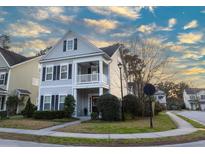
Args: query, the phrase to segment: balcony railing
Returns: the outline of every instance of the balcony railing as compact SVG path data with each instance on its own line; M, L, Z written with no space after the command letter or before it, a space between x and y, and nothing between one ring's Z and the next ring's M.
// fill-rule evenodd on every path
M97 73L93 74L85 74L77 75L77 82L78 84L89 83L98 82L99 80L99 74Z
M80 84L93 83L99 82L99 73L96 73L92 74L83 74L77 75L77 84ZM108 83L108 78L104 73L102 76L102 80L104 83Z

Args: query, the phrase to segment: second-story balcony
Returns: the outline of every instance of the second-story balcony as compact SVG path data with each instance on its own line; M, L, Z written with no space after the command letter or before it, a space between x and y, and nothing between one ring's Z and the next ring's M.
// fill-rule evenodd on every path
M99 61L90 62L78 63L76 79L77 84L88 84L97 83L101 82L107 84L108 82L108 65L102 62L102 66L100 66L100 65ZM101 71L100 72L100 67L101 67Z

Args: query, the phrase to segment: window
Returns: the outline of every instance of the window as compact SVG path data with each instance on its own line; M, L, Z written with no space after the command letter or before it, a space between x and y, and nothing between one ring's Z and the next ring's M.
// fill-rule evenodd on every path
M44 110L50 110L51 108L51 96L44 96Z
M73 50L73 40L68 40L67 43L67 50Z
M0 96L0 111L3 110L3 102L4 104L2 96Z
M0 76L0 85L3 85L5 80L5 73L1 73Z
M195 96L194 95L190 95L190 99L193 100L195 100Z
M50 67L46 67L46 80L52 80L53 72L53 67L52 66Z
M205 99L205 95L201 95L201 99Z
M68 79L71 79L72 77L72 64L69 64L69 74Z
M164 96L158 96L158 99L163 99Z
M68 66L66 65L62 65L61 68L61 79L67 79L68 70Z
M63 110L64 108L64 103L66 95L60 95L59 100L60 98L59 103L59 110Z

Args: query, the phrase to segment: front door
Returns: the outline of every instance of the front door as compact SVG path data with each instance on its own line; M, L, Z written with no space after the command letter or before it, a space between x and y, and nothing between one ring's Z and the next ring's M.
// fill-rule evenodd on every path
M91 103L90 101L91 105L91 113L94 112L98 112L97 107L97 98L98 100L99 96L92 96L91 99Z

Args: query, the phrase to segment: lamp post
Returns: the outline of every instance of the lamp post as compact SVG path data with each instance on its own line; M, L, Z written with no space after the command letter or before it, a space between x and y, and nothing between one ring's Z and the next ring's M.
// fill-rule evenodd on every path
M118 65L120 72L120 76L121 90L121 108L122 120L124 121L125 120L124 115L124 107L122 99L123 99L123 91L122 78L122 63L119 62Z

